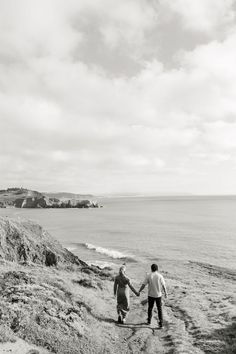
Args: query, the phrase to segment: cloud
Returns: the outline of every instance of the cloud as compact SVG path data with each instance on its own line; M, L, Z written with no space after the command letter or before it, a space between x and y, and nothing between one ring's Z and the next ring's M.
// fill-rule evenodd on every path
M32 57L49 56L55 56L59 58L63 57L66 58L69 54L82 40L82 35L73 29L69 21L71 14L67 12L63 13L64 8L60 6L61 2L58 0L58 7L54 0L49 2L43 0L39 2L34 1L24 0L20 3L16 1L12 0L8 2L3 0L1 3L1 12L0 16L1 24L1 32L0 36L1 46L0 53L5 56L5 59L8 63L12 61L14 63L18 61L24 63Z
M196 1L186 0L178 0L174 1L168 0L161 0L161 4L166 7L170 10L179 15L183 26L186 30L190 30L198 32L202 32L208 35L212 35L219 31L226 30L228 26L232 24L235 19L235 12L233 8L234 0L227 0L223 1L219 0L200 0Z
M236 132L236 122L230 122L232 123L221 121L217 121L213 123L209 123L205 124L206 138L207 136L208 143L219 149L220 147L220 151L230 152L235 154L236 144L235 136ZM229 154L219 154L218 156L225 156L229 157Z
M175 3L167 1L154 8L153 2L137 1L50 1L34 2L25 0L20 3L15 1L2 1L0 7L0 138L1 186L23 185L44 190L66 190L97 193L117 191L152 192L171 191L202 192L207 191L206 184L213 180L212 191L219 187L213 176L224 167L235 178L235 171L231 168L235 158L235 138L236 88L235 84L236 36L232 23L231 2L227 1L222 5L217 1L213 12L209 12L211 1L191 5L179 0ZM217 37L200 45L196 43L192 50L184 50L182 46L176 49L177 66L168 68L158 57L153 56L153 40L149 39L163 20L160 16L162 10L171 17L180 18L186 31L204 31ZM122 74L105 61L108 57L117 62L116 52L120 48L122 52ZM88 57L88 47L91 56L101 47L103 56ZM225 39L217 35L217 30L225 26ZM137 65L131 76L127 63ZM220 187L227 189L225 181ZM189 18L185 11L188 4ZM94 39L99 41L92 47ZM222 10L222 19L218 16Z

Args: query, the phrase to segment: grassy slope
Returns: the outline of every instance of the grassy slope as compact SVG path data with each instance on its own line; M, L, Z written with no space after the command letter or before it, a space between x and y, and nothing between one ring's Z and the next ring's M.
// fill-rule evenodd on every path
M1 191L0 194L0 201L9 201L11 202L16 200L16 199L28 197L39 197L43 196L40 192L24 189L21 189L17 190L9 190Z
M92 337L90 322L93 322L92 308L93 302L100 294L107 283L106 276L98 276L87 267L82 271L76 266L70 267L70 269L57 269L52 267L48 268L37 265L23 266L8 262L2 261L0 267L1 276L0 279L0 324L1 342L14 340L20 338L56 353L78 353L78 349L87 352L87 348L97 348L95 352L99 352L103 344L100 340L100 335L97 339ZM85 274L88 272L92 274Z

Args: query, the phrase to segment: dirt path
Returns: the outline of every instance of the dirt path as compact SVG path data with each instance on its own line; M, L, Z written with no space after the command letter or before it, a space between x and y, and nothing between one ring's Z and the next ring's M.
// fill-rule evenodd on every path
M163 309L164 319L164 325L162 329L159 328L156 308L153 314L152 324L150 326L146 325L147 314L146 291L142 293L140 299L132 294L131 299L131 310L126 324L122 325L116 322L115 299L111 297L106 297L103 299L104 303L100 308L103 314L100 318L103 329L104 346L100 353L116 353L185 354L235 354L235 349L234 345L235 337L235 326L236 315L235 306L236 302L235 289L235 277L219 276L219 274L206 272L205 267L194 267L190 264L191 274L187 268L186 277L181 279L168 279L169 289L169 298L164 301Z
M204 352L196 347L195 342L195 337L198 333L198 329L194 325L191 318L184 316L180 309L175 311L167 303L164 307L164 313L165 319L163 329L159 329L156 310L154 314L151 325L146 325L147 310L147 306L140 303L140 300L133 299L133 306L126 324L121 325L114 322L113 325L116 329L113 329L117 334L113 349L113 353L119 352L122 347L122 352L129 353L149 353L182 354L202 354ZM108 353L112 348L107 349Z

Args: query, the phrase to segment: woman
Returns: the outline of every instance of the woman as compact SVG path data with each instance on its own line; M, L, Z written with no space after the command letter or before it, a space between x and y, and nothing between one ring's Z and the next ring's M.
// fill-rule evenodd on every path
M114 286L114 295L117 296L117 305L118 319L118 323L124 323L126 322L126 318L129 311L129 305L130 301L129 296L129 288L138 296L140 295L139 294L133 287L130 283L130 281L128 277L127 277L125 273L126 269L125 265L122 265L119 270L119 274L115 277Z

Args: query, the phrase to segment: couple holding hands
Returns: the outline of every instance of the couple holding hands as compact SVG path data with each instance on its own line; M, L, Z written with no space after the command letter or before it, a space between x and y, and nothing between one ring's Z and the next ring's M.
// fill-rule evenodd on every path
M140 296L140 292L148 285L148 316L147 325L151 324L152 312L154 304L155 302L157 307L159 320L159 326L162 327L163 325L162 303L161 299L163 290L166 298L167 296L167 292L164 279L162 275L158 272L158 268L157 264L151 264L151 273L147 274L147 275L140 288L138 293L131 284L129 279L126 275L126 265L121 266L119 270L119 274L115 277L114 286L114 294L117 298L118 323L125 323L129 309L129 305L130 301L129 296L129 288L138 296Z

